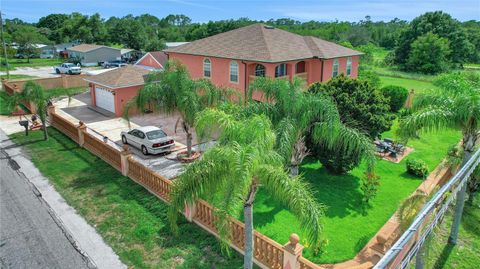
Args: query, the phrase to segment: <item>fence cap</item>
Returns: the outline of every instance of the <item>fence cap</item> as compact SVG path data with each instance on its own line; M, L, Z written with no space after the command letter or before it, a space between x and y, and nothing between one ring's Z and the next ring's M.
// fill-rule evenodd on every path
M299 243L300 239L298 235L294 233L292 233L289 238L289 242L284 245L283 249L295 255L300 255L304 247L300 244Z

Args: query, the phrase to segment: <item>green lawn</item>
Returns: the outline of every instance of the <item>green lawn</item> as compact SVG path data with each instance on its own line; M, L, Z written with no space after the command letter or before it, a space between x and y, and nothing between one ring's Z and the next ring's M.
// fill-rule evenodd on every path
M432 84L432 82L416 80L417 79L400 78L396 77L384 76L379 76L381 81L381 85L383 86L392 85L401 86L406 88L409 90L414 89L416 94L417 93L424 93L436 87Z
M353 258L358 252L395 212L401 201L407 197L421 184L422 180L407 175L405 171L405 160L398 164L380 160L377 165L376 170L381 179L381 185L377 196L372 202L370 207L364 210L362 208L362 194L359 188L360 180L366 166L361 166L351 171L348 175L338 176L329 175L317 160L307 159L302 166L301 171L305 177L312 185L316 193L317 200L328 207L324 221L325 229L324 237L328 242L321 254L316 256L307 248L304 252L304 256L317 263L332 263L344 261ZM282 244L287 242L290 234L294 232L299 233L301 238L305 238L302 234L299 223L293 215L277 202L271 200L264 192L260 191L254 206L254 224L256 229ZM448 148L459 141L460 133L453 130L448 130L440 134L424 134L421 139L408 142L415 150L409 157L422 158L428 165L431 171L438 165L445 155ZM393 137L392 133L386 133L386 137ZM303 244L309 244L302 239Z
M49 128L50 139L46 141L40 140L42 136L41 132L33 132L27 137L20 133L11 136L15 142L26 147L34 163L38 168L50 181L61 194L63 198L92 224L119 256L124 263L135 268L241 268L243 260L233 249L231 257L221 254L219 243L215 238L194 224L190 224L182 218L179 228L180 232L178 237L173 236L168 226L167 215L167 205L137 184L122 175L109 165L76 144L55 129Z
M473 205L466 204L465 207L456 247L446 244L449 236L452 218L450 213L438 228L434 230L430 246L426 248L427 257L426 268L442 269L463 269L478 268L480 263L480 227L479 223L480 217L480 194L477 194L477 202Z
M18 67L34 67L53 66L58 65L64 62L63 61L62 59L44 59L37 58L33 59L30 59L30 63L28 63L27 59L8 59L10 70L14 70ZM6 72L6 66L2 64L1 68L0 66L0 71ZM2 63L4 62L4 58L0 58L0 62Z

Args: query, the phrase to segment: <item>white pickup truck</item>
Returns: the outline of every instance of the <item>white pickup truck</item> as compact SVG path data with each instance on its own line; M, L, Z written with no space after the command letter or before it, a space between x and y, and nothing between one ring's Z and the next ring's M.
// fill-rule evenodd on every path
M72 63L64 63L59 66L54 67L56 73L59 74L71 74L69 75L76 74L80 74L81 72L81 68Z

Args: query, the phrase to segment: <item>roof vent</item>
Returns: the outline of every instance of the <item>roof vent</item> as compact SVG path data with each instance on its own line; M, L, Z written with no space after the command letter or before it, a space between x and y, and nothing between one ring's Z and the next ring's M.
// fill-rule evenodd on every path
M274 29L274 27L269 25L264 25L264 28L267 29Z

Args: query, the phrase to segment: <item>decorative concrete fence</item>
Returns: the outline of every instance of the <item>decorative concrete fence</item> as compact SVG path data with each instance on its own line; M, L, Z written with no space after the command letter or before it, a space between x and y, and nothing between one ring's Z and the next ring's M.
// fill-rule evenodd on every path
M82 121L77 126L68 121L55 113L55 109L53 106L48 108L50 124L58 130L66 135L81 146L108 163L125 175L144 187L150 192L168 204L170 200L169 194L172 188L172 182L149 168L143 165L134 159L126 146L121 150L106 143L92 134L88 132L87 127ZM292 235L288 243L283 246L270 238L256 231L254 233L254 260L256 264L262 268L285 269L318 269L323 267L318 266L302 257L303 246L299 244L298 236ZM195 223L199 226L215 236L219 237L215 225L215 208L207 202L203 200L199 200L193 205L186 205L183 213L188 221ZM244 252L244 224L232 217L229 219L231 228L230 243L231 247L243 254Z

